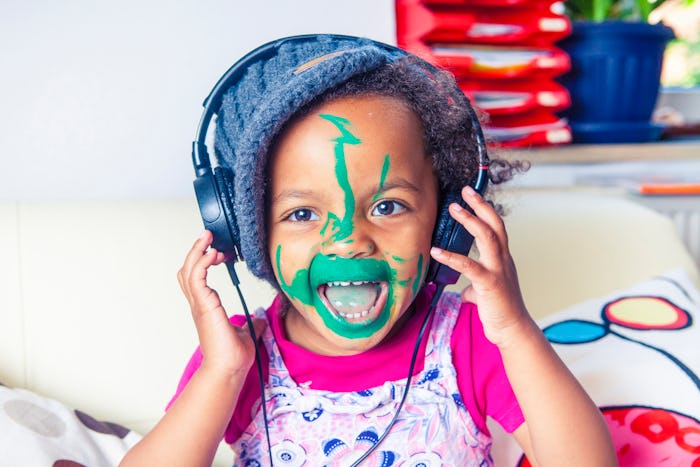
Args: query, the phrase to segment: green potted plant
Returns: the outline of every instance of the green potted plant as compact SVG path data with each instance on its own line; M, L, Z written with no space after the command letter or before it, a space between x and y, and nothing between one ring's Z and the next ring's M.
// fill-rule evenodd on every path
M638 21L649 23L649 19L651 12L666 2L666 0L658 0L654 1L646 0L566 0L565 5L566 12L569 17L574 20L593 22L602 22L608 20ZM684 0L684 4L690 4L693 0Z
M563 113L569 120L572 130L574 143L616 143L653 141L659 138L662 127L651 122L651 117L658 94L663 56L666 45L674 37L673 30L661 23L653 24L649 22L649 14L666 0L565 0L566 13L572 20L572 34L558 44L571 58L571 70L561 77L561 81L571 94L572 106ZM688 4L694 0L683 0Z

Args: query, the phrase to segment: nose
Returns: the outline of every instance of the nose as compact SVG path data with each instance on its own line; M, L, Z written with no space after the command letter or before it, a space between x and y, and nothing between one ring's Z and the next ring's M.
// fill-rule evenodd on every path
M338 256L346 258L361 258L371 256L375 251L377 247L371 234L370 228L362 222L355 222L352 228L345 231L338 229L331 232L323 241L321 245L321 253L327 256Z

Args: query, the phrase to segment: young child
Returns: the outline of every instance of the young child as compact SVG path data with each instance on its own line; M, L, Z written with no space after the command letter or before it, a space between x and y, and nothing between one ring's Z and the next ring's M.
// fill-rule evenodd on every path
M365 39L334 36L317 36L282 43L271 56L251 66L226 94L217 118L216 147L218 161L235 172L235 204L243 256L251 273L272 283L280 291L270 307L252 320L259 344L265 389L263 412L253 343L243 316L227 317L216 292L207 286L207 270L227 259L212 246L212 235L207 230L195 241L177 277L188 300L201 345L186 368L177 393L162 421L124 458L123 465L210 465L222 436L234 448L236 465L350 465L374 448L361 465L491 465L488 415L514 435L534 465L615 465L615 456L605 424L597 409L545 340L523 303L503 223L495 209L470 187L479 168L477 134L468 102L451 76L412 56ZM451 216L475 237L479 260L432 247L434 229L441 216ZM461 294L443 292L434 311L428 315L435 286L424 282L431 260L448 265L472 282ZM445 194L459 189L472 213L453 202L444 214L439 207ZM514 169L504 161L492 161L491 182L507 180ZM415 345L419 345L407 395L404 391ZM404 394L407 398L390 430L382 440ZM425 335L419 332L424 319L428 319Z

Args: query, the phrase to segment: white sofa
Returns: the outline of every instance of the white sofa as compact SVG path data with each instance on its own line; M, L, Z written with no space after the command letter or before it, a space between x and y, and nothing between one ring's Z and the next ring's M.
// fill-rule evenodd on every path
M176 281L176 273L186 252L202 228L193 199L173 200L78 202L0 202L0 382L8 386L26 388L87 412L97 419L113 421L144 433L158 420L176 385L182 369L197 342L187 306ZM505 218L525 298L531 312L538 317L674 268L684 267L698 285L698 271L668 219L627 199L589 193L506 191L499 199L511 211ZM252 307L266 305L272 290L241 271L245 296ZM223 267L213 273L212 283L221 293L230 313L240 309ZM230 463L230 458L221 450L216 463Z

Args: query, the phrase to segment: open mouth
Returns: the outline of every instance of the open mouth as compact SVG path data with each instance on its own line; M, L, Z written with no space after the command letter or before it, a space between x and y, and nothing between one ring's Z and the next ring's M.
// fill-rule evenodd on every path
M366 324L375 320L382 312L387 300L388 286L386 282L372 281L332 281L320 285L317 290L326 308L338 319L351 324Z

